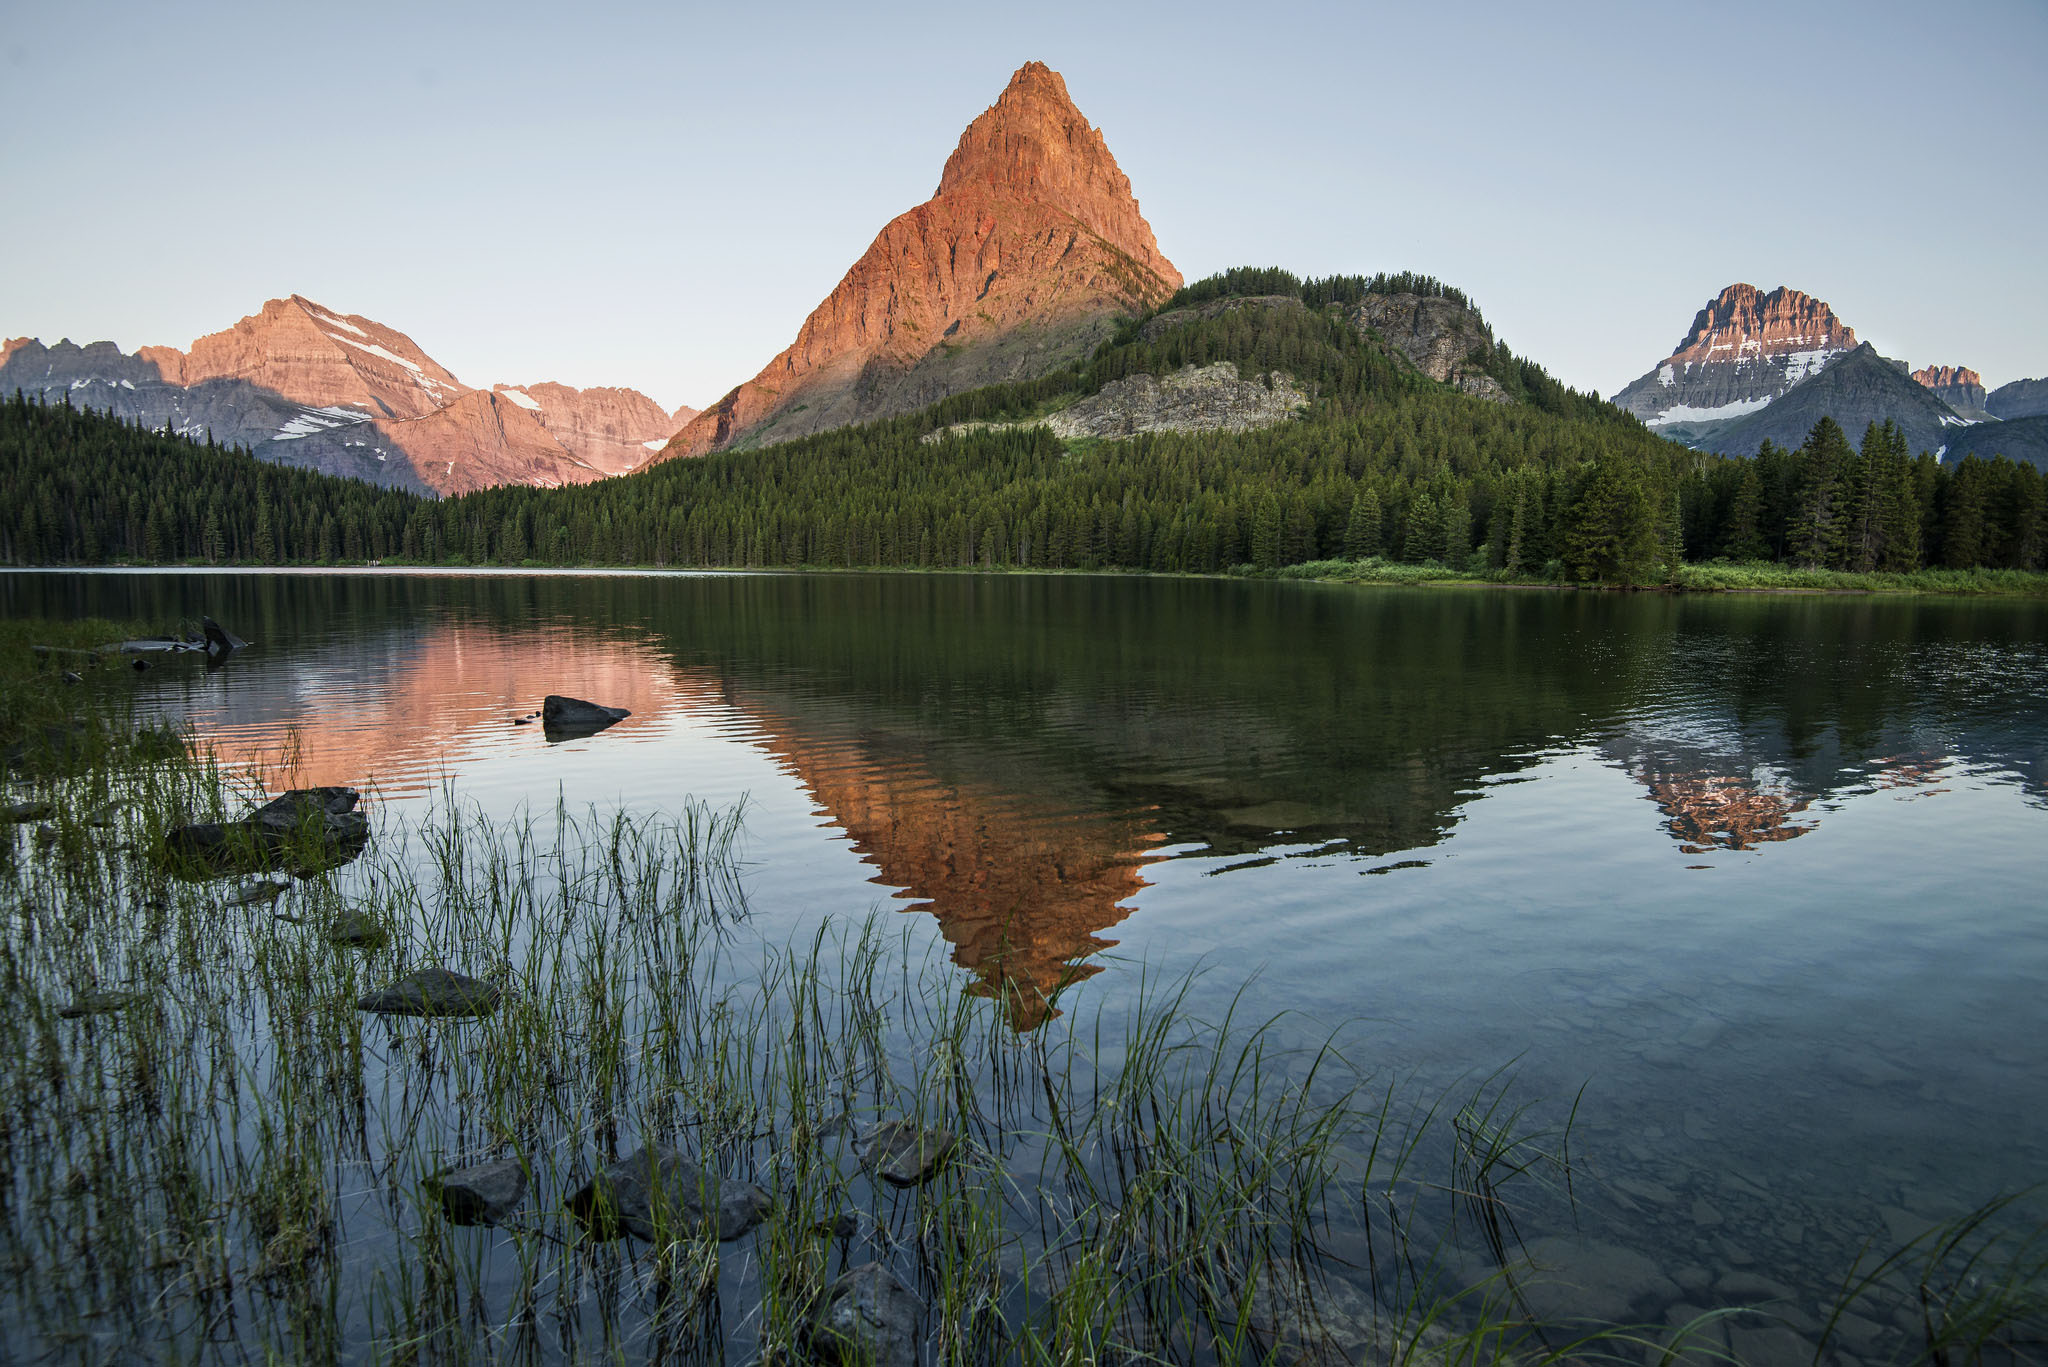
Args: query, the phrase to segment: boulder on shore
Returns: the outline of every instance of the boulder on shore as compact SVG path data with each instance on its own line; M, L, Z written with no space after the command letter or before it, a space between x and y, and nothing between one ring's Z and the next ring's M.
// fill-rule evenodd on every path
M674 1231L714 1224L719 1241L736 1240L760 1223L773 1203L767 1192L756 1184L722 1178L694 1164L674 1149L653 1145L609 1165L570 1196L566 1203L569 1212L600 1240L628 1234L653 1242L658 1226Z
M631 715L627 709L609 707L560 695L548 695L544 701L541 718L545 735L551 740L596 734Z

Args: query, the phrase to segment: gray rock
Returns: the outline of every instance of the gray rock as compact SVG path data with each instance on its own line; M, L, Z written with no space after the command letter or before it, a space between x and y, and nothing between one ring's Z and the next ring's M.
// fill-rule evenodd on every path
M912 1293L882 1264L870 1262L847 1270L824 1289L808 1325L811 1351L829 1364L862 1364L866 1367L918 1367L918 1327L923 1307Z
M120 1011L144 1001L143 994L135 992L92 990L80 994L69 1004L60 1008L57 1013L60 1018L71 1019Z
M53 819L57 814L53 804L40 801L23 801L8 804L0 810L0 821L17 824L22 824Z
M953 1133L942 1127L922 1127L905 1117L879 1122L862 1135L857 1144L863 1169L898 1187L921 1185L935 1177L950 1157L955 1145Z
M259 807L239 821L199 823L174 828L164 836L163 857L174 872L204 877L226 873L277 870L304 876L338 867L359 855L370 839L367 817L355 810L360 794L343 786L290 791Z
M289 890L290 884L264 880L241 885L223 903L227 908L269 904L275 902L280 895Z
M426 968L408 975L384 989L361 998L357 1004L359 1009L377 1014L427 1017L450 1016L482 1016L494 1010L502 998L502 990L493 983L440 968Z
M519 1207L525 1196L527 1180L524 1162L515 1157L450 1169L427 1178L423 1185L437 1199L450 1222L461 1225L497 1225Z
M1149 432L1250 431L1286 422L1307 405L1309 397L1291 377L1279 371L1241 379L1235 363L1225 361L1202 367L1189 365L1170 375L1135 374L1104 385L1100 391L1042 419L1018 422L975 421L957 424L925 435L920 441L930 444L975 432L1043 426L1062 439L1087 438L1122 439Z
M653 1242L659 1227L678 1232L712 1224L720 1241L738 1239L759 1224L773 1204L767 1192L755 1184L715 1176L668 1147L644 1148L608 1166L569 1197L565 1206L596 1238L609 1239L628 1234Z
M594 734L611 726L631 715L630 710L604 706L560 695L547 695L542 710L542 725L549 739L566 738Z
M324 938L330 943L338 946L354 948L376 948L386 944L390 936L383 923L373 916L359 910L345 910L330 921L324 932Z

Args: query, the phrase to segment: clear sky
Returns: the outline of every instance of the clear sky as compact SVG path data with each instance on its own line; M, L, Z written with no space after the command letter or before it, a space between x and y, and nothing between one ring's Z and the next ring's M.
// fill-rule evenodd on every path
M889 218L929 197L958 134L1028 58L1055 67L1130 177L1163 249L1190 279L1235 264L1280 264L1305 274L1417 269L1464 288L1507 341L1569 383L1611 394L1669 352L1706 299L1734 280L1815 293L1888 356L1976 367L1991 385L2048 373L2048 3L1394 4L1285 3L767 4L103 3L75 0L0 13L0 82L11 108L0 130L0 334L181 345L293 291L402 330L465 381L633 385L668 405L709 403L777 353Z

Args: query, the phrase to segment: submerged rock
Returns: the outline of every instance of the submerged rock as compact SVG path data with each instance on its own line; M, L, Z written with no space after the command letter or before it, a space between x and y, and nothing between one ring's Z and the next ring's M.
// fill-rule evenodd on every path
M549 739L566 738L594 734L611 726L631 715L629 710L604 706L560 695L548 695L544 700L541 717L544 730Z
M935 1177L949 1158L955 1145L953 1133L942 1127L923 1127L906 1117L879 1122L862 1135L857 1144L863 1169L898 1187L921 1185Z
M511 1214L523 1201L527 1186L525 1165L519 1158L513 1157L446 1170L428 1177L423 1184L429 1194L437 1199L450 1222L461 1225L496 1225Z
M22 801L8 804L0 808L0 821L18 824L49 820L55 817L56 809L51 803L40 801Z
M228 873L279 870L303 877L349 863L368 845L370 831L367 818L355 809L361 797L353 788L330 786L288 791L235 822L196 823L175 828L165 834L163 848L166 861L174 870L203 877Z
M390 936L383 923L368 913L357 910L346 910L337 915L325 928L324 937L330 943L338 946L356 948L375 948L386 944Z
M823 1290L808 1327L811 1350L827 1363L868 1364L872 1367L915 1367L918 1362L918 1324L923 1308L913 1293L880 1263L870 1262L847 1270Z
M136 992L95 990L79 994L70 1004L60 1008L57 1013L60 1018L70 1019L125 1010L144 1001L143 994Z
M230 908L274 903L291 886L287 883L263 880L240 885L222 905Z
M429 1017L486 1015L496 1008L502 998L502 989L493 983L440 968L425 968L408 975L382 990L363 997L357 1003L358 1009L378 1014Z
M756 1184L718 1177L665 1146L646 1147L606 1167L567 1199L566 1208L598 1239L612 1239L628 1233L649 1241L655 1240L657 1225L676 1231L714 1223L719 1241L738 1239L757 1225L773 1205L768 1193Z

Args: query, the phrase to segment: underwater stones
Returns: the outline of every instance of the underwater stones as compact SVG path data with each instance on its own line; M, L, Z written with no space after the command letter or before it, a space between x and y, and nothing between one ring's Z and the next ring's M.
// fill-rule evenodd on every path
M163 853L174 869L198 872L201 876L276 869L303 876L337 867L355 858L369 842L368 818L354 809L361 798L353 788L330 786L288 791L235 822L196 823L174 828L164 836Z
M1590 1319L1611 1323L1625 1322L1636 1305L1662 1305L1683 1299L1682 1291L1651 1258L1634 1250L1594 1240L1555 1235L1532 1242L1512 1269L1529 1307L1541 1320L1554 1323Z
M241 885L224 901L223 906L231 908L258 905L269 905L291 887L288 883L260 880Z
M135 992L93 990L81 993L70 1003L60 1008L57 1013L60 1018L72 1019L124 1010L143 1001L143 994Z
M560 695L549 695L544 699L541 720L548 739L564 739L595 734L632 715L627 709L609 707Z
M359 999L358 1009L378 1014L427 1017L450 1016L482 1016L494 1010L502 998L502 991L496 984L441 968L425 968L412 973L383 989Z
M719 1241L738 1239L757 1225L773 1205L768 1193L756 1184L718 1177L666 1146L652 1146L609 1165L567 1198L566 1207L597 1239L612 1239L628 1234L653 1242L659 1228L677 1231L714 1223Z
M387 943L389 936L384 924L368 913L357 910L345 910L334 917L324 929L323 936L330 944L348 948L377 948Z
M955 1144L953 1133L942 1127L923 1127L904 1117L877 1123L856 1141L863 1169L900 1188L919 1185L932 1179L950 1157Z
M845 1271L822 1291L808 1328L811 1350L826 1362L846 1364L860 1363L880 1367L916 1367L918 1360L917 1326L922 1307L916 1297L880 1263L869 1262Z
M425 1179L423 1185L429 1195L437 1199L449 1222L460 1225L496 1225L511 1214L523 1201L527 1186L525 1165L519 1158L512 1157L445 1170Z

